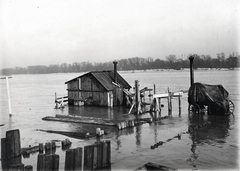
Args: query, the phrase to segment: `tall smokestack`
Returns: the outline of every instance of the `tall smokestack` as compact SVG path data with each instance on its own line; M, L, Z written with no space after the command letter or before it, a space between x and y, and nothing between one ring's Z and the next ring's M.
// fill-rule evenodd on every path
M194 57L192 56L189 57L190 63L190 75L191 87L194 83L194 76L193 63Z
M117 66L118 62L116 61L113 62L114 66L114 82L117 83Z

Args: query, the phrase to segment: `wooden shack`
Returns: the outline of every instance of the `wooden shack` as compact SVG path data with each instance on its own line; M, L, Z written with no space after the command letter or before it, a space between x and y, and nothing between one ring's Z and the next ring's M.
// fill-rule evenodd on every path
M128 91L131 87L126 80L119 75L116 70L116 66L117 64L115 61L114 66L114 71L110 70L111 71L92 71L84 74L66 82L67 86L68 96L68 102L70 105L81 106L85 105L104 106L111 106L109 107L116 106L125 105L127 100L127 96L124 92Z

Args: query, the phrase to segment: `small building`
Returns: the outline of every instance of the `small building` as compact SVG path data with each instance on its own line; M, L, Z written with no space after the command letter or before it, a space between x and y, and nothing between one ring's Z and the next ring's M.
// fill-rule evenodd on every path
M102 106L117 106L126 105L127 103L127 98L128 98L125 92L130 90L131 87L125 79L120 76L117 72L117 62L114 62L114 71L92 71L84 74L66 82L67 86L68 96L68 102L70 105L81 106L85 105Z

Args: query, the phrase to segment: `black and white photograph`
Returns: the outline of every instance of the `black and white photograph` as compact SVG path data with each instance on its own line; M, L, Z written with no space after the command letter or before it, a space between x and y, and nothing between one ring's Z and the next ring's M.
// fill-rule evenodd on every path
M68 0L0 0L0 113L1 159L0 170L7 171L85 171L94 170L117 171L146 171L150 170L167 171L213 171L240 171L240 141L239 137L240 109L240 0Z

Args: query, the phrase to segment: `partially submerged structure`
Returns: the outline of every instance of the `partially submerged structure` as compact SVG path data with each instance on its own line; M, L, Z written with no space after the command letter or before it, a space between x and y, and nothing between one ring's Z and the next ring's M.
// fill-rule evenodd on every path
M68 104L78 106L88 105L103 106L111 106L109 107L115 106L126 105L128 96L124 93L129 90L131 87L126 80L117 73L117 62L114 62L114 71L92 71L84 74L68 81L64 83L67 84L68 98Z
M190 75L191 87L189 88L188 95L189 111L194 111L200 113L204 112L202 111L207 111L208 114L213 115L226 115L233 114L234 110L234 104L229 98L229 94L225 88L221 85L211 85L199 83L194 83L193 64L194 56L190 56L189 58L190 62Z
M194 110L200 112L207 107L208 114L219 115L224 115L233 114L234 109L234 105L232 101L230 100L228 96L229 94L225 88L221 85L210 85L199 83L193 83L190 88L188 94L188 98L189 106L190 110Z

